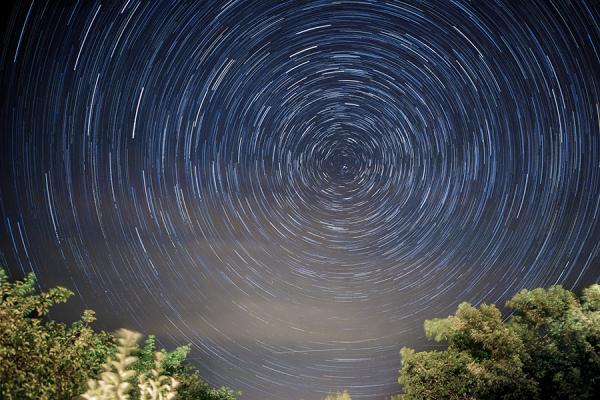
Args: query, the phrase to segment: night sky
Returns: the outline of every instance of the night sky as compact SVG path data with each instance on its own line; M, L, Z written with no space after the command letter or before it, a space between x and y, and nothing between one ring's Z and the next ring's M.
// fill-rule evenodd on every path
M327 392L347 388L355 399L381 399L398 390L399 347L433 348L423 337L423 319L450 315L460 301L502 303L520 289L559 284L575 290L600 280L600 4L594 1L332 1L22 1L18 1L2 16L0 74L0 262L14 279L35 271L42 289L63 284L77 295L53 314L54 318L72 320L86 307L98 311L97 327L111 330L122 326L157 335L164 346L193 343L192 358L209 384L242 389L246 400L319 399Z

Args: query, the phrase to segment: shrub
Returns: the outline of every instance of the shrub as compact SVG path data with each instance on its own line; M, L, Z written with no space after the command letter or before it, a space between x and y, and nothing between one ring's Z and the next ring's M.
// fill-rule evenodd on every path
M162 365L164 358L164 352L154 352L154 365L148 374L141 373L133 369L133 365L139 359L131 354L136 350L141 334L123 329L117 332L119 346L114 357L110 357L103 366L104 371L98 380L92 379L88 380L88 390L81 396L87 400L129 400L132 387L132 381L136 380L139 400L171 400L177 395L176 390L178 383L175 378L161 375Z

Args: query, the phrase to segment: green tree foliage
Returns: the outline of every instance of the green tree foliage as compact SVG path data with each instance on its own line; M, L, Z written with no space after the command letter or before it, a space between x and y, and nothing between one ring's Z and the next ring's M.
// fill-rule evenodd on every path
M190 350L190 346L182 346L170 352L164 349L157 351L155 347L156 339L154 335L149 335L141 348L135 347L132 350L132 355L137 360L132 364L132 368L138 376L143 378L158 374L167 377L173 377L178 373L183 371L183 364ZM140 398L140 387L135 384L131 391L131 398L136 399ZM157 366L157 356L161 360Z
M87 400L129 400L129 393L133 386L131 382L136 375L136 371L132 369L132 364L136 363L136 358L131 355L141 335L136 332L122 330L119 334L119 344L116 354L108 359L103 365L103 371L99 380L93 379L88 380L88 390L81 396Z
M586 399L597 398L600 394L600 285L593 285L584 290L580 301L572 292L556 286L548 290L538 289L530 291L522 291L506 304L515 311L509 323L509 328L519 335L527 351L522 357L524 365L523 371L537 381L541 399L556 399L571 398Z
M200 378L196 369L185 361L191 349L189 345L177 347L174 351L168 351L163 349L159 352L162 358L159 372L167 376L175 378L178 383L176 400L234 400L242 393L236 392L226 387L216 388L212 388ZM156 341L154 335L149 335L141 349L136 350L132 353L138 358L133 367L140 375L148 376L155 367ZM135 387L132 391L132 398L136 399L138 395L138 391Z
M340 392L329 394L325 397L324 396L323 400L351 400L351 397L347 391L342 391L344 392Z
M103 366L104 371L98 380L92 378L88 382L88 390L81 396L87 400L130 400L132 389L137 388L136 398L143 400L173 400L177 394L176 389L179 384L175 378L166 376L161 374L163 360L165 355L161 351L153 354L154 365L147 374L141 373L132 367L139 359L132 355L138 348L137 343L141 337L139 333L123 329L117 332L119 344L116 354L108 359Z
M583 291L581 299L558 285L547 289L522 290L506 304L513 312L507 323L503 322L500 311L493 305L482 305L478 309L466 303L460 304L455 315L442 319L435 319L424 322L426 335L436 341L447 343L447 351L416 352L407 348L401 349L402 366L399 379L404 388L404 394L394 397L399 400L429 399L593 399L600 395L600 285L593 285Z
M0 398L9 400L16 399L69 399L84 391L87 379L97 374L106 357L114 351L114 339L105 332L95 333L89 325L95 320L93 311L85 310L82 319L69 326L65 324L46 320L45 316L53 305L65 302L73 293L62 287L53 288L44 293L36 294L36 280L32 273L25 280L10 283L4 270L0 269Z
M188 366L185 373L177 374L176 378L180 384L178 388L178 394L176 400L235 400L237 396L241 395L241 392L234 391L226 387L212 388L200 378L196 370Z
M116 373L122 378L114 362L120 365L122 372L131 371L120 384L128 383L126 393L131 400L150 398L155 381L163 386L172 383L171 377L178 382L176 400L235 400L240 393L224 387L212 388L201 380L196 369L185 361L191 346L181 346L172 351L162 350L157 352L155 348L155 336L149 336L140 349L136 346L139 335L131 338L135 343L122 343L122 335L117 338L105 332L95 332L90 325L95 319L93 311L85 310L82 319L69 326L47 319L47 313L53 305L65 302L73 293L65 288L57 287L42 293L37 293L35 276L31 274L21 281L9 282L5 271L0 268L0 398L8 400L40 399L73 399L90 388L89 398L101 398L102 394L93 391L99 386L104 373L108 384L115 377L110 373ZM120 342L120 348L127 344L126 358L118 359L117 346ZM92 388L86 386L90 379L97 384Z

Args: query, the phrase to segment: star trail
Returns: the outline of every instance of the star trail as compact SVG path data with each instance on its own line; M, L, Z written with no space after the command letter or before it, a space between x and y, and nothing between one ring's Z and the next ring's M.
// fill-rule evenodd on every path
M192 343L192 358L209 384L240 389L247 400L320 399L325 393L346 388L355 399L382 399L398 390L399 347L429 348L423 337L422 320L451 314L460 301L502 303L518 290L555 284L577 290L600 279L600 6L594 1L317 1L26 1L17 1L2 18L0 137L0 261L14 278L33 270L44 288L60 284L76 291L76 299L53 315L72 319L85 307L96 309L101 329L126 327L157 335L164 347Z

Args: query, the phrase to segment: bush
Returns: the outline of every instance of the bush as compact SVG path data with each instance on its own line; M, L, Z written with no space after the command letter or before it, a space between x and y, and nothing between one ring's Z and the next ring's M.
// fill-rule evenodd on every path
M173 400L177 394L176 389L179 384L175 378L166 376L161 374L162 366L165 354L161 352L155 352L153 356L154 360L154 365L147 374L134 369L132 365L140 360L131 354L137 349L137 343L141 337L139 333L123 329L117 332L119 346L115 355L109 358L103 366L104 371L98 380L92 379L88 380L88 390L81 396L87 400L129 400L131 391L135 387L137 391L137 397L141 400Z

